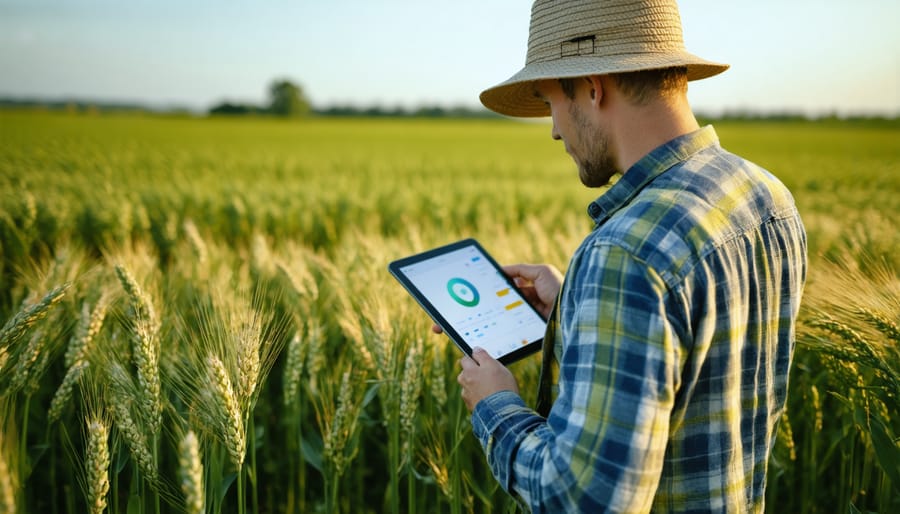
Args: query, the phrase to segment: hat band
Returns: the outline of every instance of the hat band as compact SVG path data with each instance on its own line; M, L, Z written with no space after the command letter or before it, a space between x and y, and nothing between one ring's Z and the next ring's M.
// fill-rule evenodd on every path
M649 53L664 54L668 53L675 54L683 54L685 50L681 39L677 38L648 41L638 36L604 40L593 35L588 35L570 39L557 43L546 44L540 48L533 48L526 60L526 65L556 60L561 58L592 55L605 56Z

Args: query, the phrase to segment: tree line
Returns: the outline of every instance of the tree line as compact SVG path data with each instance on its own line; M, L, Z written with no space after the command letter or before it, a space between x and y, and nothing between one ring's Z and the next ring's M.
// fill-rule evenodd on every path
M288 118L301 118L309 116L334 117L367 117L470 118L495 118L500 116L481 107L425 105L411 108L402 107L339 105L324 107L315 107L300 85L288 79L277 79L269 85L267 102L262 105L227 101L223 101L206 110L206 114L214 116L272 116ZM749 110L731 110L715 115L709 115L701 112L697 115L703 122L722 121L771 121L790 122L813 121L849 121L894 126L900 121L897 115L840 115L834 112L815 115L797 111L778 111L760 112ZM72 100L50 101L45 100L0 98L0 108L19 109L60 110L72 113L127 112L164 112L170 114L195 115L196 111L183 108L156 109L136 103L109 103Z
M301 86L287 80L279 80L272 83L269 89L269 103L264 106L239 103L223 102L216 105L207 111L211 115L229 115L233 116L250 115L271 115L285 117L302 117L310 115L337 117L408 117L449 118L496 117L497 115L485 109L460 106L447 108L440 106L422 106L414 108L373 106L361 107L350 105L331 106L324 108L315 108L304 92Z

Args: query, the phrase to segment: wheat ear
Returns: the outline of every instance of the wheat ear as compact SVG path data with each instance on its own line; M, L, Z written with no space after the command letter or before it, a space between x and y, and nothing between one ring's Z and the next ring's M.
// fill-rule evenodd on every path
M105 320L108 308L108 303L105 297L99 300L95 308L91 310L89 305L85 303L82 308L82 314L74 335L70 342L65 355L65 365L71 367L77 362L86 358L90 349L91 344L96 336L99 332Z
M865 308L860 308L859 311L860 315L889 339L896 343L900 343L900 327L898 327L897 323L883 315L871 309Z
M132 329L133 357L137 371L137 378L141 391L141 405L153 435L158 434L161 423L162 408L159 371L159 322L152 302L127 269L120 265L116 265L115 269L120 282L128 295L132 308Z
M288 344L286 355L285 367L283 377L283 401L286 406L292 405L299 399L299 385L304 365L304 361L306 357L305 352L308 346L298 330Z
M9 453L6 449L5 433L4 429L0 426L0 509L6 513L16 513L16 494L15 479L8 463Z
M188 219L183 224L184 232L197 255L198 261L201 265L206 264L208 260L208 250L206 245L198 230L196 225L192 220Z
M48 424L53 423L59 419L65 406L71 398L75 385L89 366L87 358L94 338L101 328L107 312L107 302L102 298L92 312L86 303L82 311L82 317L75 335L70 342L66 355L66 364L69 368L60 386L52 399L48 414Z
M100 514L107 508L107 496L110 486L109 478L110 456L108 445L109 429L106 423L99 419L89 419L87 421L87 444L85 458L86 489L89 511L93 514Z
M195 433L190 429L179 443L179 475L182 491L185 497L185 505L187 514L202 514L205 509L205 498L203 484L203 467L200 456L199 442Z
M61 416L63 410L68 403L72 396L75 384L79 381L84 372L89 366L89 362L85 360L80 360L69 368L61 384L57 390L51 402L48 414L47 424L51 424L57 421Z
M779 431L782 435L781 437L789 453L789 458L792 462L796 461L797 456L796 453L796 447L794 439L792 427L787 409L785 409L782 414L779 426Z
M323 447L323 460L330 462L334 468L336 476L342 476L350 457L345 454L345 448L353 434L357 420L359 406L355 402L355 388L351 382L351 371L345 371L342 376L337 402L337 406L332 419L330 428L325 435Z
M438 412L442 412L448 400L446 385L445 372L443 364L443 360L440 349L434 348L431 366L430 385L430 390L431 396L435 403Z
M310 377L310 386L315 391L318 385L317 382L320 372L325 366L326 357L325 338L320 324L314 320L310 320L310 324L307 327L307 335L306 368L307 372Z
M210 355L207 359L207 364L214 389L213 393L217 401L221 421L224 426L223 437L229 455L236 468L240 469L243 464L246 442L243 421L238 401L231 381L223 363L219 357Z
M239 380L237 380L239 404L249 410L259 380L261 367L260 351L262 343L262 336L260 323L258 317L252 312L241 313L246 319L242 320L236 333L238 338L237 344L238 350L237 355Z
M53 306L61 301L69 287L68 283L55 288L50 291L38 302L34 304L23 308L0 329L0 347L6 347L10 346L23 336L26 331L36 323L45 317L49 311Z
M131 402L128 397L126 390L133 386L130 379L122 366L117 363L113 363L109 373L112 396L109 403L117 429L123 437L129 449L132 456L147 479L152 483L156 482L158 475L154 458L152 454L144 431L139 428L131 411Z
M121 432L132 455L137 463L139 468L150 482L155 482L157 479L157 470L144 433L137 426L126 403L114 401L112 406L112 410L116 423L117 428Z
M400 394L400 421L401 433L405 434L402 450L405 460L411 460L411 454L412 442L415 436L414 425L419 398L421 391L421 370L420 353L418 345L413 345L408 352L405 362Z
M46 344L46 338L42 328L38 328L31 336L26 347L17 360L13 371L12 378L10 382L8 394L14 393L35 382L34 376L39 376L43 370L47 360L46 353L43 351Z

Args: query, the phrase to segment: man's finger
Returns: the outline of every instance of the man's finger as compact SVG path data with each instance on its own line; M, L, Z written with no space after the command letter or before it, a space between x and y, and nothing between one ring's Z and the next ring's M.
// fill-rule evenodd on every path
M514 277L520 277L532 282L539 277L543 266L530 264L512 264L502 266L503 271L509 276Z
M476 368L479 366L478 362L471 357L465 354L460 360L460 364L464 371L465 370Z
M472 357L475 362L480 366L491 361L496 360L484 349L479 347L473 348L473 353Z

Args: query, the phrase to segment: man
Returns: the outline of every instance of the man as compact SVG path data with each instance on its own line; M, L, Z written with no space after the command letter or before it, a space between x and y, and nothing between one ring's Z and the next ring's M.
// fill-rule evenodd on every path
M791 195L775 177L757 166L723 150L712 127L699 128L686 99L687 81L716 75L728 67L701 59L684 50L679 14L674 0L538 1L533 5L526 66L508 81L485 91L480 98L489 109L512 116L553 116L552 138L563 141L587 187L605 186L616 173L622 177L587 208L596 225L572 257L565 278L548 265L515 265L504 268L524 289L531 302L549 318L536 411L524 405L513 374L482 350L462 359L458 381L489 464L500 485L536 512L763 512L768 457L785 400L797 312L806 273L806 236Z

